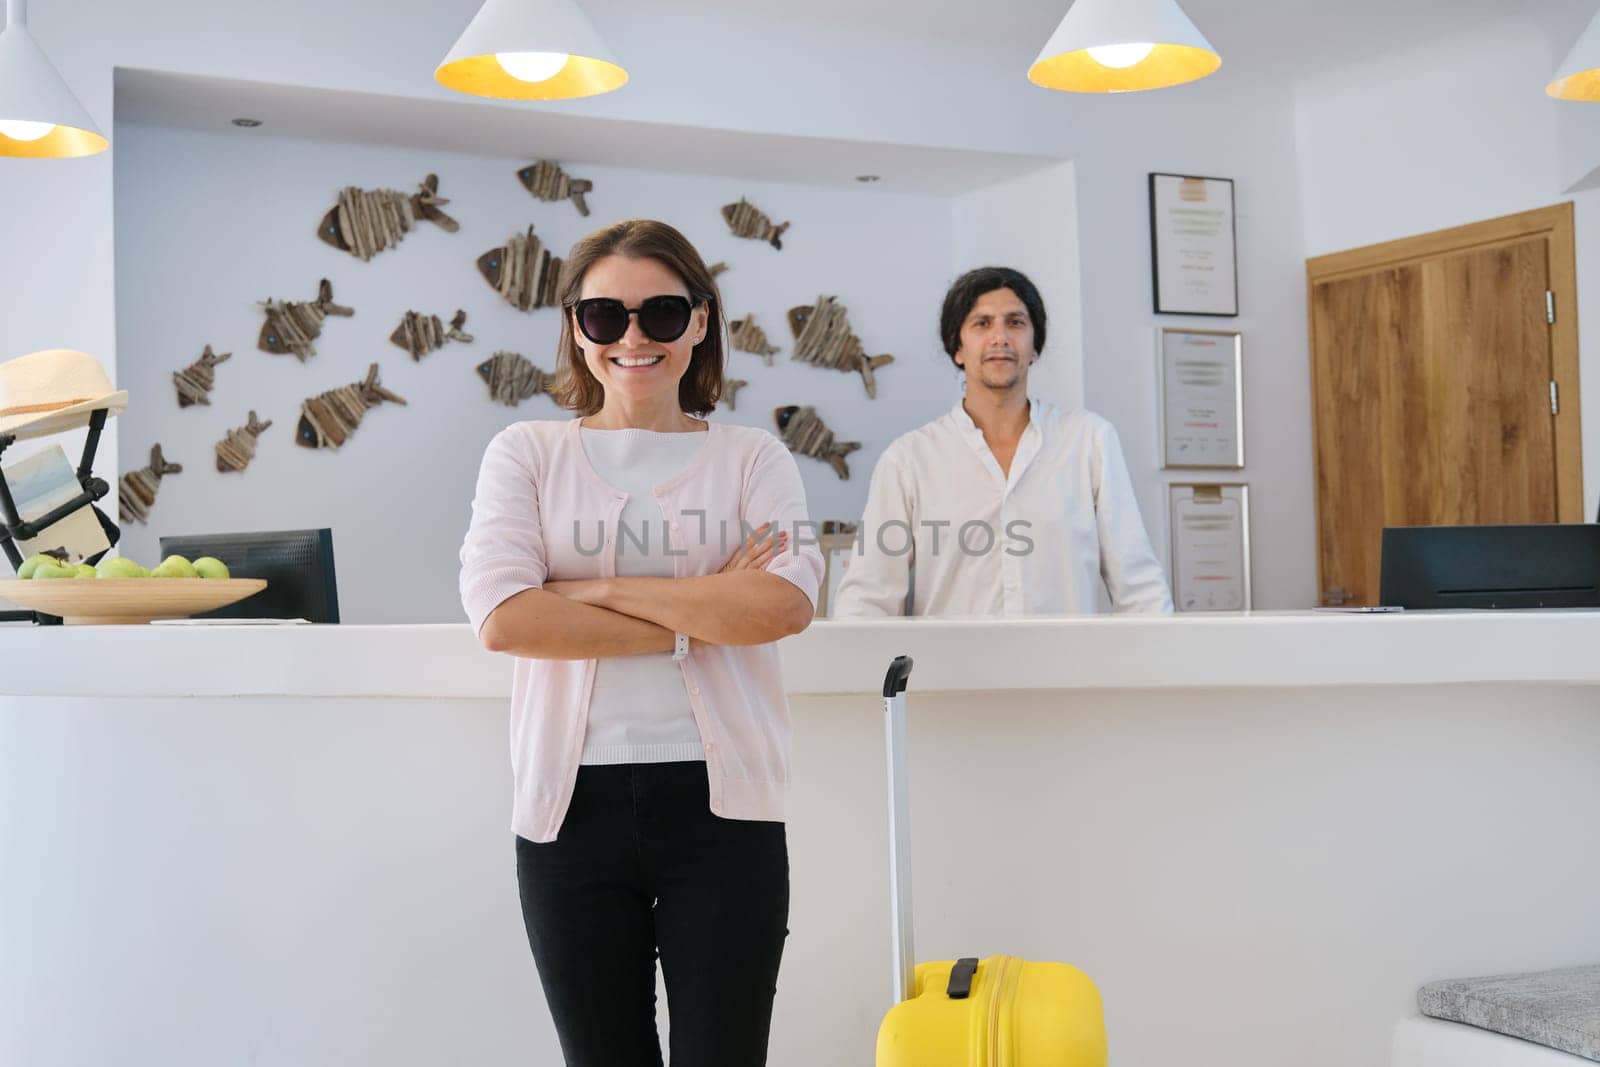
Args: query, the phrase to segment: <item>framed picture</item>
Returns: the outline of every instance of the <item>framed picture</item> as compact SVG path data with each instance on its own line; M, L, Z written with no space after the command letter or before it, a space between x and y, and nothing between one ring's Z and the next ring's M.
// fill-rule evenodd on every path
M1175 610L1181 612L1247 611L1251 608L1248 487L1244 484L1175 484L1169 484L1170 546L1170 573Z
M1154 309L1156 313L1225 316L1238 315L1233 181L1228 179L1154 173L1148 174L1153 267Z
M1171 328L1158 330L1158 347L1163 469L1243 469L1244 463L1242 400L1242 341L1240 332Z

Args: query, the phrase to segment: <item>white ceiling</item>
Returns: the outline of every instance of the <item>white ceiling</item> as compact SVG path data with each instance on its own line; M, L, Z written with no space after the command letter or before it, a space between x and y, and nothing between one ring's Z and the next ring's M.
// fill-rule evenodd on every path
M860 172L895 175L894 192L952 196L1053 164L1050 158L965 150L759 134L502 107L463 99L432 99L322 90L121 68L116 73L116 121L227 131L234 116L263 117L272 136L410 146L506 158L536 155L631 167L644 153L656 169L847 187ZM1223 70L1207 82L1219 89L1264 83L1282 85L1375 55L1424 47L1430 41L1512 16L1531 21L1551 39L1555 62L1593 14L1600 0L1181 0L1186 11L1224 57ZM941 56L969 49L978 65L1016 54L1015 67L1024 70L1067 8L1066 0L805 0L674 0L673 17L734 21L777 43L788 26L826 27L827 34L891 36L914 48L918 42L937 42ZM625 24L645 0L583 0L596 25ZM448 0L471 10L477 0Z
M252 135L229 126L233 117L248 116L264 120L263 131L278 137L416 147L490 157L580 159L589 164L637 168L640 157L651 159L651 169L857 189L855 174L894 175L893 192L953 196L1059 163L1059 159L970 150L798 137L583 116L550 110L526 110L467 100L436 100L270 84L201 76L120 68L115 72L116 121Z
M1183 9L1224 57L1223 72L1234 78L1284 80L1301 73L1313 73L1392 50L1405 49L1486 22L1518 15L1536 22L1555 41L1572 42L1600 6L1597 0L1179 0ZM1032 61L1069 6L1068 0L804 0L674 0L673 8L706 13L736 14L743 19L795 20L870 33L936 39L1015 51L1024 65ZM584 0L596 20L625 19L638 0Z

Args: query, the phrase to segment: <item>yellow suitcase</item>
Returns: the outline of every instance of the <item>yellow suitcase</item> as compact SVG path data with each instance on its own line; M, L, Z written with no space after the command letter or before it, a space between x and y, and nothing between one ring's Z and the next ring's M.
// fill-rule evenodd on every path
M889 781L891 928L894 941L894 1005L886 1014L877 1036L876 1067L1106 1067L1107 1047L1100 996L1089 976L1066 963L1028 961L1005 955L916 964L912 948L904 695L912 665L911 657L899 656L892 663L884 683Z

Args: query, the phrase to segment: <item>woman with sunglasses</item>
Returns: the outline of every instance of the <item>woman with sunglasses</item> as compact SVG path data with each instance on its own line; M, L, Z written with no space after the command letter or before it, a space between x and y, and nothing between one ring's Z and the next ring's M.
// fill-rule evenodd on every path
M526 931L567 1064L613 1067L662 1063L655 1021L655 961L658 954L669 1000L671 1063L744 1066L763 1063L788 911L788 860L783 822L790 751L788 712L775 641L809 625L823 568L816 540L791 531L808 524L803 486L793 456L765 430L704 421L722 390L725 326L717 288L700 255L678 231L658 221L632 220L601 229L575 245L562 278L558 398L577 418L515 423L492 439L483 461L461 559L462 603L485 648L515 656L511 720L517 869Z

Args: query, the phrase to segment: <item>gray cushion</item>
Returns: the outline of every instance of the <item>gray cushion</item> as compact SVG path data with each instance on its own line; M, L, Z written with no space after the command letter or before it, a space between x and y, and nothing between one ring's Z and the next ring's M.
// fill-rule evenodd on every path
M1600 1062L1600 966L1585 966L1540 972L1442 981L1423 986L1418 993L1419 1010L1426 1016L1464 1023L1533 1042Z

